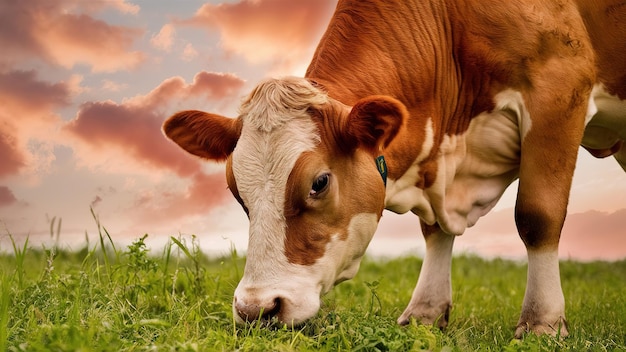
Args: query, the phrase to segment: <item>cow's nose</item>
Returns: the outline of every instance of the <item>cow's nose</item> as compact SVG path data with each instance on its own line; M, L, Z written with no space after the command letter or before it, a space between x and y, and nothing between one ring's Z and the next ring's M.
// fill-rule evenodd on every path
M250 322L260 320L268 321L279 313L281 308L281 298L278 297L265 303L247 303L242 300L235 297L235 309L240 318L247 322Z

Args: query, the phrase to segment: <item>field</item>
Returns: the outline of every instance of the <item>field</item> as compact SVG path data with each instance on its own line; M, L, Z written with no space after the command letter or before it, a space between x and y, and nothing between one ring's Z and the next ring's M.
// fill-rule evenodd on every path
M277 326L270 329L252 325L237 328L233 323L231 308L232 293L243 271L244 260L234 252L228 258L208 259L200 252L196 242L172 238L164 249L155 253L146 247L143 236L126 248L116 248L105 231L99 242L74 252L51 248L32 248L27 244L14 244L12 251L0 255L0 351L7 351L283 351L422 351L626 351L626 261L611 263L598 262L592 263L562 262L561 269L571 336L565 339L530 335L521 340L512 339L524 293L526 264L502 260L485 260L475 257L456 257L453 262L454 305L448 329L444 331L414 323L406 327L397 326L395 321L409 300L421 263L421 259L409 257L384 261L365 260L357 277L339 285L323 299L323 308L315 318L304 326L294 329Z

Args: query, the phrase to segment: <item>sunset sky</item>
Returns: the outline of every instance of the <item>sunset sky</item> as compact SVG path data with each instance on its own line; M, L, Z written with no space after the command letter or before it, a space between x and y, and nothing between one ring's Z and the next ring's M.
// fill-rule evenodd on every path
M164 138L160 126L169 115L181 109L199 109L235 117L239 103L260 79L272 76L303 75L313 51L326 26L337 1L333 0L237 0L233 1L99 0L7 0L0 2L0 250L10 250L9 233L21 244L28 235L33 246L50 240L50 222L53 217L62 219L60 244L70 246L84 245L86 234L93 245L98 230L90 212L90 206L116 242L126 244L147 232L149 245L156 249L171 236L189 237L195 233L202 248L213 254L226 254L232 246L245 252L247 237L247 218L227 189L222 165L195 159ZM626 175L613 159L596 160L581 150L560 251L561 258L613 260L626 257ZM513 212L516 184L512 186L495 209L457 240L456 252L469 252L488 256L521 257L525 252L514 226ZM372 255L423 254L424 247L417 218L412 214L398 215L386 212L369 251Z

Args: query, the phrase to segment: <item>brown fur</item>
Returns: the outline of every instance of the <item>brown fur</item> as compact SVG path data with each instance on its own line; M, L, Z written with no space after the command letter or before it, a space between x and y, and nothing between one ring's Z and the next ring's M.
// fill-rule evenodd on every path
M307 72L307 76L324 85L331 96L351 106L356 99L373 94L385 94L398 98L408 109L410 116L407 126L386 150L391 175L401 175L419 152L424 134L424 120L433 117L435 124L435 149L420 165L421 176L418 186L428 188L437 175L437 146L445 135L463 133L475 115L493 108L493 95L506 87L521 91L531 112L533 127L522 149L521 182L518 208L538 208L547 214L560 213L555 217L546 215L555 226L520 227L523 237L547 237L550 243L558 240L567 202L576 153L582 134L587 98L593 83L602 82L620 95L624 87L625 61L616 54L626 52L624 22L608 29L609 19L624 18L624 8L617 1L591 2L580 1L580 5L570 1L528 1L523 3L479 0L424 2L392 1L348 1L340 2ZM552 195L552 202L535 202L537 192ZM586 26L592 26L592 36L598 49L598 64ZM525 211L519 210L518 223L523 224ZM554 165L549 169L539 169L537 165ZM542 174L550 177L543 182L532 179L542 179ZM601 67L600 73L596 78L596 67ZM543 243L535 239L527 243ZM558 125L558 134L552 131Z
M383 181L378 175L374 175L375 183L362 182L369 179L363 174L377 174L373 160L389 143L399 131L407 117L407 113L403 106L391 97L375 96L359 100L350 111L337 105L310 111L319 126L322 143L314 152L305 153L296 163L289 177L285 205L285 215L287 227L285 242L285 255L292 264L311 265L318 259L324 255L326 246L337 229L340 229L339 238L344 241L347 235L346 230L353 215L362 212L381 215L384 207L384 193L379 192ZM319 170L327 170L332 173L328 193L318 199L313 199L308 195L312 182L318 175Z
M224 161L231 154L235 147L241 131L241 121L238 119L231 119L222 117L218 115L205 113L201 111L190 110L180 112L172 116L165 121L163 129L167 136L188 152L197 156L207 159L218 161Z
M493 0L437 0L433 1L377 0L341 0L306 72L306 78L326 94L309 91L312 98L322 98L319 103L300 104L297 110L313 117L320 132L321 142L313 151L304 153L297 161L287 181L284 209L286 226L285 255L292 264L312 265L323 256L333 235L345 240L351 216L361 212L381 214L385 195L383 184L376 171L374 158L383 151L389 167L389 177L395 179L405 174L420 154L431 125L433 133L433 147L419 163L416 187L426 190L438 183L442 143L447 137L464 134L475 116L494 109L494 96L507 88L520 93L530 118L520 126L519 185L515 215L519 233L529 251L555 253L565 217L577 152L582 139L589 95L594 85L603 84L611 94L626 100L626 2L618 0L530 0L521 2ZM191 153L210 159L225 160L231 153L241 132L241 119L229 121L217 116L184 111L167 120L164 128L167 135ZM529 304L524 304L516 333L519 337L528 327L537 332L550 331L541 316L554 312L544 312L530 292ZM330 185L323 197L309 197L309 191L320 169L331 172ZM284 108L277 100L269 98L255 105L253 117L266 118L265 108ZM440 224L422 224L424 235L433 243L444 234ZM244 208L229 163L227 173L229 186ZM260 130L269 132L282 122L254 120ZM618 151L614 148L591 152L600 156ZM442 313L446 324L449 304L446 300ZM256 90L272 87L264 85Z

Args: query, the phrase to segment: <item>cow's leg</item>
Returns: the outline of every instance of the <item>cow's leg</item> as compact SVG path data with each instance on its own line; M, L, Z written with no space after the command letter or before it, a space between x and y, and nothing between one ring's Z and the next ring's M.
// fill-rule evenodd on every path
M425 324L436 324L442 329L447 326L449 313L452 305L451 272L451 265L452 249L455 237L444 233L438 226L423 226L422 230L426 244L426 252L418 281L409 304L398 320L398 324L405 325L409 323L411 317Z
M559 272L558 247L562 227L565 219L572 178L577 156L578 146L582 138L586 109L587 91L584 87L577 91L566 84L571 89L538 96L527 96L527 106L532 120L523 122L521 131L525 133L522 141L519 188L515 212L516 225L527 250L528 258L527 285L520 318L514 335L519 338L526 332L564 336L568 335L565 317L565 307ZM555 78L554 82L563 82Z

